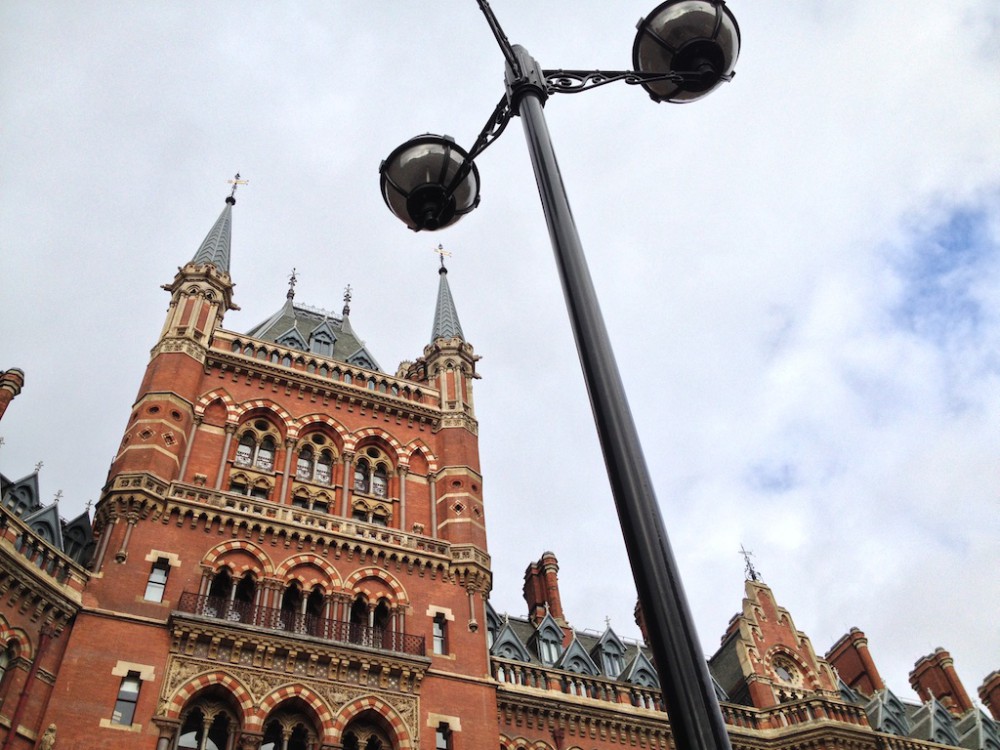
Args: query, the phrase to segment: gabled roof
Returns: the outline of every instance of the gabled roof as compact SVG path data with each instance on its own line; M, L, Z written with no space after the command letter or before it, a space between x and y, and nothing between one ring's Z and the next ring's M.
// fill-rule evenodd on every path
M531 655L526 646L510 626L510 622L505 622L496 635L490 651L492 655L507 659L528 662L532 661Z
M464 340L464 336L447 279L447 270L443 264L439 270L439 287L431 338L431 342L440 339L460 338Z
M62 524L58 512L58 503L54 502L50 505L38 509L31 513L24 516L23 520L36 535L50 543L58 549L63 550Z
M875 730L900 736L908 736L910 732L910 726L905 705L887 688L875 693L865 706L865 710L871 725Z
M229 266L231 235L231 209L236 200L229 196L226 200L226 204L219 217L199 247L192 260L193 264L212 264L221 271L229 273Z
M641 650L638 650L631 662L627 665L623 674L625 681L642 686L659 688L659 682L657 673L652 663Z
M973 709L965 714L956 721L956 728L960 738L959 745L968 750L1000 750L1000 729L995 721L984 715L980 709Z
M8 484L3 494L2 501L3 506L9 508L18 515L22 516L33 513L40 507L38 476L36 471L19 480Z
M574 634L574 637L553 666L556 668L594 676L602 675L601 671L580 644Z
M948 745L958 745L958 736L952 715L933 697L909 713L909 717L911 729L909 735L915 738Z

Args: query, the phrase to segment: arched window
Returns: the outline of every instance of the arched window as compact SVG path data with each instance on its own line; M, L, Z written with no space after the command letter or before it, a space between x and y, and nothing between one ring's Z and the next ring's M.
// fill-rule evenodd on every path
M388 477L385 464L379 463L375 468L372 479L372 493L377 497L383 498L387 497L388 491Z
M369 486L371 466L367 460L363 458L358 460L355 469L354 491L366 494L369 492Z
M275 444L274 438L268 435L263 438L258 449L255 464L257 468L267 471L272 471L274 466Z
M11 679L12 670L18 659L18 644L16 640L10 640L7 645L0 653L0 698L6 695Z
M177 750L228 750L230 741L236 732L237 722L233 713L221 704L213 701L199 701L182 714L182 723L177 742Z
M316 482L324 484L332 484L333 453L328 449L323 449L320 454L316 464L314 476Z
M300 450L297 461L296 470L296 478L305 481L312 481L315 462L313 449L311 445L307 444Z
M396 746L392 739L394 733L388 721L374 711L369 710L355 717L345 728L342 738L342 745L345 750L391 750Z
M296 581L292 581L285 589L282 597L281 608L281 619L283 628L287 631L294 632L304 632L303 596L300 584Z
M377 447L370 446L365 448L363 456L358 459L355 468L355 492L374 495L379 498L388 498L389 492L389 477L392 465L386 454Z
M249 431L244 433L239 442L236 453L235 461L236 465L248 467L252 465L256 446L256 441L252 432Z
M294 699L283 704L282 708L272 713L264 722L264 736L259 750L310 750L319 746L319 736L313 721L307 713L310 709L300 701Z

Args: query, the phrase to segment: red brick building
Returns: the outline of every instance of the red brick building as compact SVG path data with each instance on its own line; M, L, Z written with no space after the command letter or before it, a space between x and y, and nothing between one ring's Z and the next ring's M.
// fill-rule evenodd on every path
M573 631L561 606L556 555L546 551L525 573L526 618L500 617L487 601L491 585L472 388L478 359L462 330L443 266L430 341L417 358L386 374L354 331L347 294L340 314L298 304L292 280L284 306L246 334L224 329L225 314L235 308L229 262L233 198L229 200L206 239L168 285L170 305L93 519L59 522L57 508L19 500L31 483L4 481L0 541L0 701L0 750L41 747L69 749L420 750L668 748L671 731L659 695L656 671L644 647L614 634ZM853 630L821 658L766 585L751 577L741 613L733 618L710 665L735 747L959 747L1000 750L998 725L970 702L945 651L920 660L912 677L922 705L900 702L882 683L862 633ZM0 381L0 415L24 385L24 373L10 369ZM1000 675L992 674L980 690L985 706L1000 711Z

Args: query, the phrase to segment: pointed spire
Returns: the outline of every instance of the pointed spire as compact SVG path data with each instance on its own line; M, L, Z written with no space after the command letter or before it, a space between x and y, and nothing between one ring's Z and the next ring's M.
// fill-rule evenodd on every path
M352 298L352 289L349 283L345 288L343 299L344 301L344 305L342 311L343 316L346 318L350 313L350 302Z
M237 172L235 178L228 181L232 186L231 194L224 199L226 204L221 214L201 245L192 260L194 264L212 264L219 270L229 274L229 263L231 232L231 211L236 202L235 193L238 186L248 184L249 180L242 180Z
M226 198L226 205L216 222L205 238L192 260L195 265L211 264L221 271L228 273L229 269L230 242L231 236L231 210L236 200L230 196Z
M458 338L464 340L464 336L452 296L447 278L447 270L444 264L444 257L447 252L439 245L435 252L439 253L441 261L439 272L439 288L431 337L431 341L443 338Z

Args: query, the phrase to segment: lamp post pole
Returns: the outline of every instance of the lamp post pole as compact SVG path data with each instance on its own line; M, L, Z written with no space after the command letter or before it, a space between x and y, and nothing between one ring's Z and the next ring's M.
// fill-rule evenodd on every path
M684 750L729 750L730 742L673 555L575 223L544 116L545 91L537 83L538 66L522 47L513 45L521 75L507 66L507 83L512 110L521 118L569 315L646 628L668 712L675 746Z
M585 91L616 81L643 86L655 101L692 102L731 78L739 49L739 28L722 0L664 0L647 19L641 19L633 50L634 71L543 70L524 48L510 43L485 0L477 1L506 59L506 91L472 148L466 153L448 137L425 134L398 146L380 166L382 194L391 211L415 231L445 228L479 205L479 174L473 160L502 133L513 114L521 117L569 315L646 628L669 718L674 744L679 750L730 750L729 738L670 545L578 234L544 116L544 104L549 94Z

